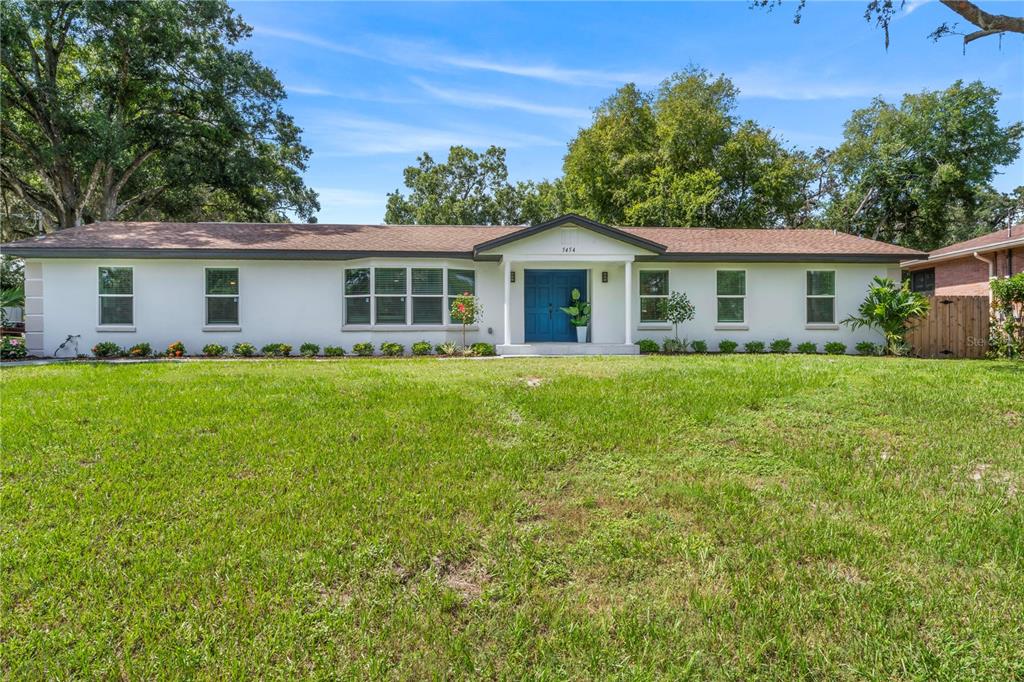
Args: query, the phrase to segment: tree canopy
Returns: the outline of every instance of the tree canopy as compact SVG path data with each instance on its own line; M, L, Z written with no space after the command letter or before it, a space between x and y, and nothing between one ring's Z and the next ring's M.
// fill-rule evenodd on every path
M800 222L800 214L806 202L805 189L815 174L814 164L806 154L789 148L770 131L749 120L740 120L735 113L737 90L730 80L695 68L677 73L664 81L655 93L643 92L632 83L622 87L596 109L593 122L571 141L563 164L565 195L569 208L601 221L637 225L675 225L760 227Z
M0 177L17 201L41 213L47 229L69 227L93 220L142 218L284 220L288 212L309 220L319 208L315 192L305 186L300 176L311 151L300 142L300 130L281 107L285 91L272 72L256 62L250 53L233 47L252 30L222 0L184 0L176 2L118 2L111 0L58 2L23 0L2 3L0 91L5 102L0 117Z
M1019 212L1019 197L1001 195L990 186L998 167L1013 162L1020 153L1024 126L1019 122L1000 127L996 109L999 92L978 82L967 84L958 81L945 90L906 95L898 107L876 98L869 107L854 111L845 126L843 143L829 156L835 189L825 205L825 221L838 229L917 248L931 249L956 240L965 226L981 225L984 232Z
M404 169L404 185L411 191L406 196L397 189L387 195L385 222L391 224L517 224L538 222L552 215L549 205L553 200L553 189L545 182L541 188L531 182L509 183L505 149L493 145L481 154L463 146L452 146L445 162L436 162L428 152L417 158L417 165Z

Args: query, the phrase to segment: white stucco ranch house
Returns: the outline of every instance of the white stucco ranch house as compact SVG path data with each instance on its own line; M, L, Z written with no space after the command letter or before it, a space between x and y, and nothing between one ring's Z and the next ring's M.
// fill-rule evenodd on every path
M80 335L80 353L102 340L128 347L144 340L158 349L180 339L192 354L210 342L232 347L236 342L341 345L348 351L357 342L461 342L461 327L449 320L450 297L470 291L480 298L483 319L470 329L469 342L488 341L503 355L546 353L634 354L638 339L663 340L673 334L659 303L672 291L685 292L696 307L696 318L682 326L680 336L705 340L713 351L724 338L742 343L787 338L794 343L841 341L851 349L861 339L881 343L881 336L869 330L852 331L839 323L859 306L874 275L899 279L899 261L924 257L923 253L873 240L827 230L612 227L572 214L535 226L442 226L116 222L95 223L4 245L3 252L26 259L26 343L31 354L50 357L69 335ZM576 287L593 306L586 344L579 344L562 308Z

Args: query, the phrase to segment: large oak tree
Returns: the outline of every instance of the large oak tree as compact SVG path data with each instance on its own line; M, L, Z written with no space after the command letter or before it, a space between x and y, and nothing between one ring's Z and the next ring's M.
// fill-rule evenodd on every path
M272 72L235 46L251 29L221 0L187 0L172 2L118 2L107 0L60 2L25 0L3 2L0 41L2 45L0 140L0 180L15 199L41 213L46 229L66 228L90 221L130 218L284 220L289 212L309 220L319 208L316 196L300 178L311 151L300 143L300 131L281 107L285 91Z

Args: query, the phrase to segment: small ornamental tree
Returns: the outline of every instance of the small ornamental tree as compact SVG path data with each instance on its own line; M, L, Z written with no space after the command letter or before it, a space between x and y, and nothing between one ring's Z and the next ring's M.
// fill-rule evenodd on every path
M673 291L668 298L665 309L666 311L666 320L673 324L675 329L675 339L679 342L678 328L679 324L693 320L695 316L695 307L689 300L686 294L681 292Z
M469 292L465 292L452 300L450 311L450 317L452 321L462 325L462 333L463 347L466 347L466 333L468 325L474 324L478 322L482 316L482 308L477 297Z
M1020 358L1024 353L1024 273L1019 273L1011 277L991 279L990 284L992 296L989 344L989 353L992 357L1011 358Z
M926 316L929 310L929 301L923 296L910 290L908 281L904 281L901 287L892 280L875 276L869 287L868 295L858 309L859 315L849 317L841 322L855 330L861 327L876 329L884 334L886 341L886 351L891 354L900 355L906 353L905 338L916 319Z

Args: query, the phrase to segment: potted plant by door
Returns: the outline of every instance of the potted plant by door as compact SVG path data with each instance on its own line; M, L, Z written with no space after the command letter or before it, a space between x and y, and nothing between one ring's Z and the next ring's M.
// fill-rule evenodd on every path
M571 300L569 306L560 308L560 310L566 313L570 318L570 324L576 328L577 340L580 343L586 343L587 333L587 328L591 315L591 304L585 301L581 301L581 292L574 288L571 293Z

